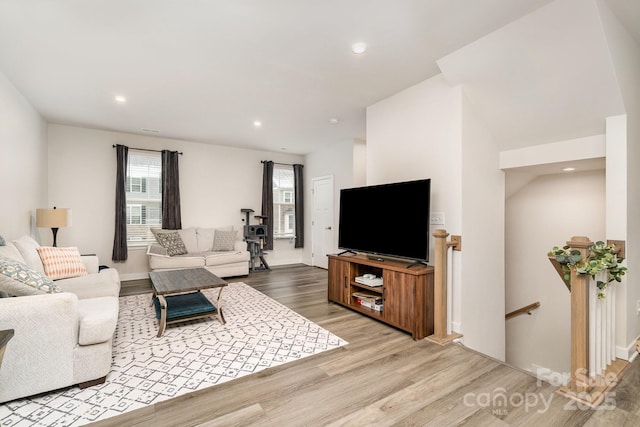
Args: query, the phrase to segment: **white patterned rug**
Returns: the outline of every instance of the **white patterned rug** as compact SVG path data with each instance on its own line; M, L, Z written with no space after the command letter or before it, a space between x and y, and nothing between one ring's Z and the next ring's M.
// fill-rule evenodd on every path
M226 323L222 325L213 317L168 326L163 336L156 339L157 325L154 308L150 306L151 294L121 297L119 318L114 338L113 365L105 383L82 390L74 387L31 398L17 400L0 405L0 426L78 426L111 417L184 394L219 384L272 367L345 345L345 341L244 283L231 283L222 292L222 305ZM217 289L202 291L213 300Z

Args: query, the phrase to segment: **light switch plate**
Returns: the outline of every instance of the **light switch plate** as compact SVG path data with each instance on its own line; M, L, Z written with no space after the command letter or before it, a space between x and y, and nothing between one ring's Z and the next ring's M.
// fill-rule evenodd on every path
M430 225L445 225L445 214L442 212L432 212L430 218Z

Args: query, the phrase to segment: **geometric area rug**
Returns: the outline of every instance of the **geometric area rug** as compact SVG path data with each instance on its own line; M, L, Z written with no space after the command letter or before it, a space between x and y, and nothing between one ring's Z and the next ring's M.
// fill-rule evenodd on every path
M111 417L184 394L219 384L269 368L342 346L347 342L260 292L243 283L230 283L222 292L222 305L226 323L222 326L216 317L212 317L169 325L161 338L156 337L158 327L154 309L150 306L151 294L121 297L118 323L115 331L112 368L104 384L81 390L76 386L49 393L0 404L0 426L79 426ZM215 300L217 288L203 291L211 300Z

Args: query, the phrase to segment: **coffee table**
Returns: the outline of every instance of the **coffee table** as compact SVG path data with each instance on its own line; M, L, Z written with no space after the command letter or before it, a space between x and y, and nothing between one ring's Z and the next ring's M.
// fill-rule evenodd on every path
M159 326L157 337L162 336L168 324L210 316L215 314L222 324L226 324L222 311L220 299L223 287L227 286L227 282L215 275L205 268L192 268L175 270L155 271L149 273L153 290L152 304L155 305ZM220 288L214 305L200 290Z

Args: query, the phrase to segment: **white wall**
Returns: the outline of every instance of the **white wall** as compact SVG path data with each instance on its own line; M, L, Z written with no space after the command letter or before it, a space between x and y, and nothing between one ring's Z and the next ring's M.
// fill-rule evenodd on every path
M431 178L431 212L444 212L446 220L445 228L452 234L460 234L462 225L461 171L461 87L452 87L439 75L396 94L367 108L367 184L371 185L427 178ZM431 244L430 259L433 260L433 244ZM459 277L459 263L456 270Z
M354 142L346 141L325 146L316 150L305 157L304 179L305 183L305 244L303 262L309 265L312 264L311 252L313 247L312 240L312 226L311 221L313 209L312 179L327 176L333 176L334 190L334 223L333 227L334 235L334 248L328 253L338 253L338 234L339 200L340 189L354 187Z
M130 249L128 261L114 264L111 260L114 226L115 174L115 151L112 144L123 144L133 148L164 149L178 150L184 153L180 158L180 183L182 218L183 227L198 226L207 227L233 225L240 230L244 223L240 208L253 208L259 215L261 208L262 167L261 160L270 160L286 163L304 163L301 156L241 149L160 138L58 125L49 125L49 204L73 209L73 226L58 231L58 246L72 245L79 247L82 253L97 253L102 263L112 265L118 269L124 280L139 277L145 277L149 269L145 248ZM277 240L273 249L266 258L270 265L297 263L302 261L302 249L293 249L293 244L287 240Z
M432 228L444 228L451 234L462 234L462 98L461 87L450 87L441 76L436 76L377 103L367 108L367 181L369 185L423 178L431 178L431 211L445 213L445 226L438 225ZM466 278L461 277L464 251L453 253L453 323L455 331L466 333L466 324L462 324L462 301L465 296ZM478 347L488 353L499 357L503 343L495 345L491 340L473 336L473 331L463 339L474 344L488 342L492 344ZM482 307L475 307L468 318L471 322L474 316L483 317ZM433 260L433 238L431 238L430 260ZM468 242L463 234L463 247ZM410 239L410 230L406 230L407 236Z
M570 373L570 293L546 256L547 252L554 246L562 246L574 236L587 236L594 241L605 240L605 172L593 171L539 176L506 200L506 230L505 266L506 284L506 313L537 301L541 301L541 307L532 312L532 316L524 315L506 321L506 361L514 366L534 371L536 365L562 373ZM511 175L507 171L507 181Z
M366 162L367 155L366 152L367 149L365 140L355 139L353 147L353 186L356 187L365 186L367 181L366 170L367 165Z
M0 192L2 199L0 214L0 234L7 240L16 239L25 234L37 237L38 231L51 235L51 230L36 230L35 225L35 209L47 206L47 157L46 124L35 109L31 105L15 88L4 74L0 73L0 149L2 160L0 168Z
M618 332L628 356L635 355L634 348L635 341L640 334L640 317L637 313L636 305L640 298L640 222L638 218L640 210L640 169L637 164L640 157L640 45L620 23L603 1L598 0L597 4L602 21L602 28L607 39L609 51L623 100L626 114L626 142L620 143L615 152L616 160L611 163L626 162L626 236L620 236L621 230L617 230L615 235L607 236L608 238L626 240L626 264L630 270L616 294L617 302L624 302L621 312L625 315ZM609 137L610 123L607 121L607 132Z
M504 328L505 300L504 253L505 183L504 172L500 170L500 156L497 142L472 108L465 96L463 100L462 119L462 238L463 257L461 274L463 287L462 295L454 293L454 304L460 298L460 302L453 305L460 305L465 345L502 360L505 358L505 337Z

